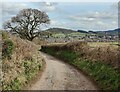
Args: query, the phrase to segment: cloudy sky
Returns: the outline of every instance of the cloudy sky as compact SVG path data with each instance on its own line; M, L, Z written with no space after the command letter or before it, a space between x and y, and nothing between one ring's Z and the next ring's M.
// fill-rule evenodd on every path
M14 16L21 10L25 8L33 8L38 9L42 11L45 11L48 15L51 21L50 26L49 24L48 28L54 27L65 28L76 30L80 29L88 31L89 30L103 30L101 31L107 30L114 29L118 28L118 14L117 3L113 2L23 2L25 3L19 2L3 2L5 3L0 3L0 6L2 6L2 19L0 23L1 26L5 21L6 21L10 19L10 18Z

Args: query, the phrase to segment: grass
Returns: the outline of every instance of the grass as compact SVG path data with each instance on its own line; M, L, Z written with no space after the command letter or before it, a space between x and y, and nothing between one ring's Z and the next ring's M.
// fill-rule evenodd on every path
M97 83L98 83L99 87L100 87L105 90L117 90L118 88L118 82L119 84L118 79L118 71L117 71L113 68L109 66L99 62L92 62L88 60L79 60L71 63L87 73L94 78Z
M65 37L65 34L61 33L57 33L59 34L53 34L52 36L57 38L58 36L58 38Z
M78 36L85 37L86 35L86 33L74 32L67 35L72 36Z
M37 63L33 60L26 60L21 62L24 62L22 63L22 67L24 67L24 73L23 71L20 75L19 73L19 77L18 75L15 79L12 79L9 83L5 83L5 81L3 81L2 89L5 90L20 90L21 89L23 85L27 85L32 78L36 75L41 68L42 66L42 64ZM23 79L20 78L21 76L22 78Z
M106 90L110 90L117 91L118 89L118 85L120 85L119 78L120 80L120 74L118 74L118 69L114 68L113 67L109 65L98 61L93 61L95 62L86 59L80 58L79 59L79 54L76 53L76 52L69 50L55 50L54 45L53 47L47 46L49 47L42 48L42 51L52 55L58 57L63 60L64 60L69 63L77 67L81 70L85 72L93 78L101 89Z
M111 46L117 48L118 48L118 44L120 43L116 42L89 42L89 44L88 42L89 46L94 47L98 47Z
M59 39L59 37L72 36L78 36L85 37L86 35L90 36L91 35L95 35L97 34L93 34L83 33L77 32L73 32L68 34L60 33L52 34L53 37L58 37Z
M3 60L5 58L11 59L13 52L13 51L15 47L13 41L9 39L6 39L2 45L2 56Z
M3 33L2 36L3 41L2 39L3 46L2 51L3 53L1 54L5 57L10 57L10 59L6 58L2 58L1 65L2 63L2 73L4 77L0 77L2 78L1 83L2 81L2 88L0 88L1 89L4 91L9 90L21 90L21 88L29 83L29 82L41 69L43 62L44 62L42 56L41 56L39 51L38 50L38 46L31 42L26 40L20 39L19 37L13 36L11 33L11 35L8 33Z

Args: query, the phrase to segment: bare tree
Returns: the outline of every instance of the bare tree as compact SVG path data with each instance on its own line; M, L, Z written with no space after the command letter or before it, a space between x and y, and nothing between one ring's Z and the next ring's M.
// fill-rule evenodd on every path
M40 11L36 9L32 9L31 8L27 9L24 9L19 12L16 16L11 18L12 19L8 21L3 25L4 29L8 29L11 30L11 31L19 34L21 38L22 38L32 41L35 37L39 36L40 27L45 24L45 25L50 23L50 21L48 15L44 12Z

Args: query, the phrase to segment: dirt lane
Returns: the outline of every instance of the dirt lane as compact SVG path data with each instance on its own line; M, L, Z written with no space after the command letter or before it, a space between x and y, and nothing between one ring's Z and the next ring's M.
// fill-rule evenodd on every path
M97 89L88 78L81 73L77 70L72 67L73 66L68 65L63 62L62 62L51 56L44 53L41 53L44 58L45 58L46 64L46 68L43 74L39 80L33 85L31 85L33 86L28 89L31 90L97 90Z

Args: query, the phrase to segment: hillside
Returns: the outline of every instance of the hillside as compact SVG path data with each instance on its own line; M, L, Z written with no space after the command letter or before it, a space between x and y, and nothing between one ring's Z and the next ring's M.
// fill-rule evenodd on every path
M80 36L84 37L87 33L79 32L78 32L74 30L69 29L57 28L51 28L49 29L48 29L44 31L43 32L43 33L47 32L51 34L51 36L56 38L57 36L58 38L61 37L59 38L63 37L63 38L67 36L68 37L73 36L71 37Z
M109 30L105 31L88 31L88 32L84 30L77 30L77 31L69 29L57 28L51 28L46 30L44 30L53 34L65 34L78 33L78 32L84 34L90 34L103 35L118 35L118 33L120 30L120 29Z
M52 28L45 30L52 33L58 33L69 34L73 32L77 32L76 31L69 29L57 28Z
M119 27L118 29L111 30L105 31L98 31L97 34L105 35L109 35L113 36L116 35L114 36L118 35L118 34L120 31Z
M118 35L118 34L120 30L120 29L115 29L113 30L101 31L87 31L89 32L82 30L78 30L78 32L83 33L87 33L89 34L92 33L90 34L94 33L92 34L103 35L108 35L113 36Z
M41 55L39 51L38 50L39 48L40 47L29 41L21 39L22 38L17 37L5 32L2 32L2 63L2 71L3 77L2 81L3 85L2 86L2 90L19 90L24 86L28 84L30 80L34 77L43 66L44 60Z

